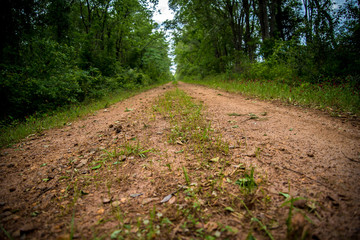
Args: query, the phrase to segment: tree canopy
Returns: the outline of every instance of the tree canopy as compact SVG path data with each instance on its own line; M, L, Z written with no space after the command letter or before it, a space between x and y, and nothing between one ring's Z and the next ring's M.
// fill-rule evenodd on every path
M325 78L355 78L359 84L360 66L359 57L360 49L359 24L360 20L359 3L354 0L347 0L344 4L340 5L330 0L170 0L170 6L177 13L174 22L169 22L168 26L176 29L176 53L177 75L181 77L195 75L203 76L216 73L239 73L248 78L263 78L270 79L281 78L292 79L296 77L301 77L309 81L315 82Z
M51 110L64 105L83 101L89 98L95 98L120 88L144 85L170 78L170 71L171 61L168 57L169 46L164 33L151 18L158 0L3 0L1 10L0 69L0 97L1 119L21 118L29 114Z

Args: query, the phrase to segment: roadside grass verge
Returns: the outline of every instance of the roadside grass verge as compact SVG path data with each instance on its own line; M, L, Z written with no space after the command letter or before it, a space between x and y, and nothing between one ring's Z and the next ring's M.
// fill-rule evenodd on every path
M39 134L45 130L70 124L70 122L90 114L94 114L97 110L106 108L113 104L131 97L141 92L163 85L166 82L162 82L153 85L147 86L137 89L122 89L107 95L100 99L74 105L51 112L37 116L36 115L30 116L24 122L16 121L9 125L0 126L0 148L5 147L9 147L13 144L18 142L22 139L32 134Z
M306 82L294 84L291 86L288 84L280 81L246 80L242 79L230 80L224 75L218 75L214 76L210 76L203 79L195 77L185 77L182 81L189 83L204 85L213 88L219 88L231 92L242 93L249 96L253 96L268 100L279 100L291 104L326 110L333 116L338 116L343 113L346 113L352 115L358 115L360 112L360 93L347 84L341 85L331 85L330 83L312 84Z

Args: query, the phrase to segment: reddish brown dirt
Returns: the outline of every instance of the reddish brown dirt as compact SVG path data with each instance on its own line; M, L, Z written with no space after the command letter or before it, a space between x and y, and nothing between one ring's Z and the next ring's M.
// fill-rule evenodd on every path
M169 131L169 122L153 113L152 109L155 99L174 87L171 83L143 93L100 111L96 114L69 124L63 128L46 131L41 135L30 136L11 148L0 150L0 225L15 239L70 239L71 220L74 213L74 238L86 239L98 237L110 238L110 234L122 224L136 225L137 218L146 218L154 207L173 222L168 231L156 238L190 239L192 235L182 226L185 220L174 217L179 206L185 206L187 200L181 193L177 194L170 203L160 204L161 199L185 183L180 167L185 165L193 178L206 172L197 172L196 167L191 163L192 157L189 152L179 153L185 148L181 145L170 145L165 137ZM265 204L255 204L251 210L255 216L268 226L275 239L286 239L286 220L289 208L281 206L285 198L279 192L289 193L294 197L302 197L307 201L298 201L296 205L313 223L307 221L297 216L293 217L294 228L310 228L310 239L360 239L360 130L358 121L331 117L320 111L257 100L226 92L188 84L180 83L178 87L205 106L206 118L230 145L230 154L226 157L233 165L243 163L246 167L254 166L261 182L263 182L262 193L270 202ZM236 227L239 231L233 234L223 234L218 238L245 239L250 231L259 239L266 239L267 235L259 228L249 223L249 217L219 212L231 203L224 196L216 203L202 203L204 212L211 213L213 226L203 223L202 227L209 233L218 229L221 224ZM145 159L138 156L127 157L120 165L103 165L97 172L90 163L106 157L104 149L108 151L134 138L141 143L146 149L155 148ZM143 225L139 224L132 228L129 238L137 238L136 232L141 232ZM74 192L79 192L77 188L81 188L80 196L74 198ZM143 194L134 198L129 195L137 193ZM0 238L7 238L1 229ZM239 116L228 116L234 112ZM170 164L173 170L168 171Z

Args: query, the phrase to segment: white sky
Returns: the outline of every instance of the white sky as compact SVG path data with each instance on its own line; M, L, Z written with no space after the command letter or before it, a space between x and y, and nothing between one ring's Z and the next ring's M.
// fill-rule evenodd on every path
M159 24L161 24L166 20L171 20L173 19L175 14L174 13L168 6L168 0L159 0L159 2L155 12L153 16L153 20ZM167 30L167 39L170 43L170 45L172 45L171 42L171 31L169 30ZM173 74L174 74L176 70L176 66L174 65L172 65L170 69ZM170 57L173 62L174 56L170 53L169 57ZM169 47L171 48L173 47L171 46ZM172 49L170 50L172 53Z
M174 13L173 11L169 9L168 4L168 0L159 0L158 7L157 5L157 10L154 14L153 18L154 20L155 21L160 24L164 22L164 21L168 19L172 20L174 17ZM158 12L159 10L160 12L160 13Z

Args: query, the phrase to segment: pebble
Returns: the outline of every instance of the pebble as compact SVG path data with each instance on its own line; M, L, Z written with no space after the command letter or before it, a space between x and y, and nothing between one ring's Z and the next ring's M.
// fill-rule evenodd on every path
M306 208L306 203L308 202L304 199L301 199L294 202L294 207L300 208L302 209Z
M76 168L80 168L86 164L87 164L88 160L86 159L81 160L80 162L76 167Z
M106 204L111 202L111 199L107 198L103 198L102 200L103 204Z
M115 201L110 204L114 207L118 207L120 205L120 201Z

